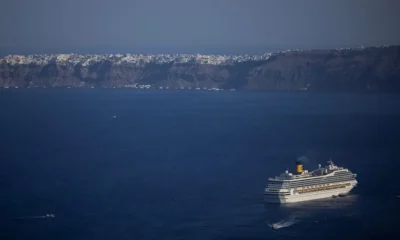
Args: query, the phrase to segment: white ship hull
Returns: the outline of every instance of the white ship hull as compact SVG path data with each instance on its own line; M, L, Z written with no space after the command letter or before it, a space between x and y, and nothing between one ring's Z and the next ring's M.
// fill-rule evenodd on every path
M357 182L355 179L355 181L347 182L345 183L351 183L351 185L343 188L319 191L307 193L301 193L303 194L295 193L296 194L291 193L290 195L265 195L265 201L269 203L281 203L279 204L292 203L301 202L314 200L328 198L332 198L333 196L337 196L340 194L347 194L356 186Z

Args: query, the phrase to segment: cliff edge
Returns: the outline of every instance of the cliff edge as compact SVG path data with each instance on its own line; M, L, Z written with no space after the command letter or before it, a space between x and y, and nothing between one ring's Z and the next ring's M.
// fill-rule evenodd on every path
M113 54L103 55L51 54L21 56L16 54L0 59L0 87L6 88L11 87L133 87L139 85L150 85L154 87L185 88L215 88L255 90L266 91L302 91L325 92L400 92L400 46L374 47L351 49L317 50L299 50L248 56L188 55L183 54L169 55Z

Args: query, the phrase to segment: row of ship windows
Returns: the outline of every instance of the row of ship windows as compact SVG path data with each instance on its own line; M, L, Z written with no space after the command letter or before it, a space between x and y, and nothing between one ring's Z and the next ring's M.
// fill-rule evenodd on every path
M333 179L325 180L304 182L297 183L281 184L268 184L268 188L283 188L298 187L314 185L326 184L333 183L341 181L350 181L355 179L353 178L335 178L337 179Z
M334 178L318 179L319 180L310 181L292 182L289 184L294 185L304 185L318 183L326 183L330 182L345 181L352 180L355 178L353 177L336 177Z
M333 189L344 188L351 185L352 184L348 183L346 184L331 185L327 186L321 186L309 188L298 190L296 191L299 193L305 193L319 191L328 190Z
M341 176L333 176L317 178L301 180L295 181L290 182L292 183L298 183L317 181L333 179L344 178L354 178L354 176L352 175L345 175Z
M309 179L294 181L290 183L305 183L317 181L321 181L338 179L343 178L354 178L353 174L348 174L344 175L340 174L342 175L334 176L324 177ZM283 184L281 183L270 183L273 184Z
M270 189L278 189L276 190L283 189L299 188L304 187L302 188L309 187L320 185L329 185L329 183L314 183L316 184L302 185L293 185L281 187L278 187L280 188L268 186L267 188ZM335 183L337 183L336 181ZM330 184L332 184L331 182Z
M324 187L329 186L327 187L331 186L334 187L332 186L347 185L351 185L351 183L344 183L342 184L332 184L334 185L330 184L332 185L326 184L320 184L311 186L301 187L304 189L311 189L317 187Z
M320 181L333 180L343 178L355 178L352 176L339 176L335 177L329 177L323 178L311 179L302 181L290 182L293 183L302 183L309 182Z
M302 189L296 190L296 192L301 193L305 193L319 191L328 190L332 189L343 188L351 185L350 183L346 183L344 184L326 185L321 185L310 187L306 187ZM267 191L264 193L267 195L290 195L290 193L289 192Z
M308 181L312 180L327 179L335 178L340 177L353 177L353 175L351 174L347 174L345 175L341 175L327 176L315 178L311 178L299 180L296 181L298 182Z
M288 182L283 182L285 183L279 182L281 183L275 183L271 182L268 184L272 185L276 185L279 186L291 184L305 184L319 182L336 181L340 180L344 180L348 179L351 180L355 178L352 176L347 176L345 177L338 177L332 178L316 179L304 181Z

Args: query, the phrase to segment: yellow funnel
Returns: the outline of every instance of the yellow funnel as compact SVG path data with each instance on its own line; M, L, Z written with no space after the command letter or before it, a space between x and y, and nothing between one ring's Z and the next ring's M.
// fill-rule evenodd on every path
M303 164L298 162L296 164L296 172L299 174L303 172Z

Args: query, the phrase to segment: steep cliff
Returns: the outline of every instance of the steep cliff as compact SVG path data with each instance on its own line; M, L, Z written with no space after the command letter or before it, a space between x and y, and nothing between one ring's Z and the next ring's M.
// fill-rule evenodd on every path
M69 54L18 56L14 55L0 59L0 87L93 87L118 87L131 86L137 84L149 84L155 87L231 88L251 90L294 91L302 90L313 91L350 92L400 92L400 46L385 46L357 49L313 50L289 51L252 56L159 55L136 55L128 54L106 55L81 55Z

